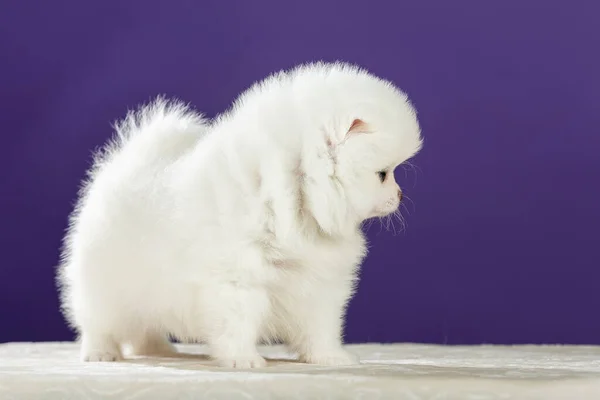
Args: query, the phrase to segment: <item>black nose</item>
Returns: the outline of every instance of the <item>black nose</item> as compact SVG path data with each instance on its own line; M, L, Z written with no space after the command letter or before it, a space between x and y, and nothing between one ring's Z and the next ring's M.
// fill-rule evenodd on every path
M399 201L402 201L403 195L401 190L398 190L398 197Z

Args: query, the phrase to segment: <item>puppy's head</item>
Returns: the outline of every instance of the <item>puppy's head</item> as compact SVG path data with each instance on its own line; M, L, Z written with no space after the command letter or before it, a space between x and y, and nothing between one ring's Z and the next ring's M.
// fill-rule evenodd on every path
M335 175L334 179L338 181L341 195L340 200L347 204L339 206L347 209L349 217L359 222L375 217L383 217L396 211L402 200L402 190L396 182L394 172L397 167L418 152L421 147L421 142L416 125L401 127L400 125L387 127L356 118L352 120L344 139L336 145L332 143L331 148L332 160L335 166Z
M423 146L416 114L405 94L389 83L360 70L346 67L330 71L327 79L323 79L319 98L312 98L312 108L320 117L320 129L318 158L305 167L313 178L312 192L309 196L312 211L322 229L329 233L339 232L353 227L370 218L386 216L396 211L402 200L402 190L395 181L394 170L418 152Z

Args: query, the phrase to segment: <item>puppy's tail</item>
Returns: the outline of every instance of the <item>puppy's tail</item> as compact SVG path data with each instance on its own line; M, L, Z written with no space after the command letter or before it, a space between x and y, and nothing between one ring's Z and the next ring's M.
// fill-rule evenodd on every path
M94 165L92 170L96 172L109 162L117 157L122 157L134 158L150 165L169 163L175 160L188 151L207 133L209 124L203 115L193 110L186 104L177 100L169 100L160 96L153 101L129 112L125 118L114 123L115 133L110 141L95 154Z

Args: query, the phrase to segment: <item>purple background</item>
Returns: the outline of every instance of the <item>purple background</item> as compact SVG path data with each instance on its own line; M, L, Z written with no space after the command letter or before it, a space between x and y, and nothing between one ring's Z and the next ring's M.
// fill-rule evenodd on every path
M369 233L374 246L364 267L359 292L350 307L347 331L348 341L408 341L454 343L512 343L533 342L600 343L600 232L600 30L598 1L526 0L483 1L479 0L346 1L333 3L322 0L285 1L160 0L46 1L4 0L0 4L0 45L1 191L0 341L64 340L72 337L59 314L54 279L60 241L79 183L89 163L91 151L111 134L110 123L130 108L160 93L190 101L210 116L225 109L241 90L269 73L302 62L321 59L354 61L397 83L409 93L419 111L425 138L424 150L414 161L418 173L399 174L416 206L409 205L408 231L395 236L374 225Z

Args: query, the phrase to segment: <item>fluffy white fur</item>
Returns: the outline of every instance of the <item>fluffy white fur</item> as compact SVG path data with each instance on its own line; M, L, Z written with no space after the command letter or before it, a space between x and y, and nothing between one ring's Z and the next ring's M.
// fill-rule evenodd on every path
M117 135L97 157L72 217L58 278L66 317L80 335L83 361L112 361L121 359L126 349L139 356L172 352L169 336L182 340L208 342L214 358L223 366L242 368L265 366L265 361L256 351L257 341L284 340L305 362L337 366L358 361L341 347L345 308L354 290L358 268L367 248L359 225L368 218L387 215L397 210L402 194L394 179L393 170L421 149L420 128L406 96L391 84L351 65L318 63L275 74L242 94L229 112L210 122L181 103L160 99L130 115L116 126Z

